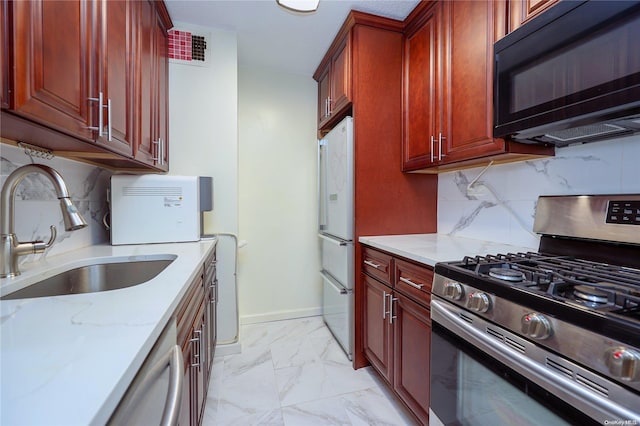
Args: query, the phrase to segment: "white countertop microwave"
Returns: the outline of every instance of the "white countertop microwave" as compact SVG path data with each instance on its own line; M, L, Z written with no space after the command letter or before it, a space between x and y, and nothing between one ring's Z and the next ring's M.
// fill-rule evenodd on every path
M201 234L201 211L211 210L212 197L211 178L194 176L140 175L113 175L111 179L110 194L110 228L112 245L199 241Z

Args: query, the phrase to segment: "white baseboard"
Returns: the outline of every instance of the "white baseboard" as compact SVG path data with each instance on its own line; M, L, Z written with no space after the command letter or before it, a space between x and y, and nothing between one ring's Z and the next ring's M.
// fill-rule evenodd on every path
M251 324L292 319L322 315L322 307L315 307L313 308L308 308L273 312L262 314L248 315L240 317L240 325Z
M228 344L224 344L216 345L215 352L215 358L222 357L229 355L237 354L241 353L241 343L239 342Z

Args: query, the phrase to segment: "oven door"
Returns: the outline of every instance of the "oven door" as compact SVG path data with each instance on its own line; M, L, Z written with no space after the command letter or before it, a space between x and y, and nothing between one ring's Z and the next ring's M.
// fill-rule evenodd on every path
M607 399L595 396L578 385L538 366L536 362L521 354L529 344L534 352L538 347L454 305L434 297L431 304L433 327L431 361L431 378L430 425L574 425L603 424L636 420L637 413L627 412ZM503 333L493 337L492 333Z

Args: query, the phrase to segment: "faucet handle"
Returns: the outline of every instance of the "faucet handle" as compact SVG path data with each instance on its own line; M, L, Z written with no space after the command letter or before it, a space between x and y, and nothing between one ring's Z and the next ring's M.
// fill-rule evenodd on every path
M57 230L55 226L51 224L50 228L51 234L49 241L45 243L41 241L37 241L33 242L33 253L41 253L53 245L57 236Z

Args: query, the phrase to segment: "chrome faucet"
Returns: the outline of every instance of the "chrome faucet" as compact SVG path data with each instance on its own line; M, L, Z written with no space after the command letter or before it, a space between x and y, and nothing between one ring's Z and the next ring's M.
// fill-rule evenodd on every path
M0 225L0 278L12 277L20 274L18 266L18 257L29 254L42 253L54 243L57 234L55 226L50 226L51 236L47 244L42 241L19 242L14 229L14 201L16 189L20 183L28 174L39 173L45 176L52 182L59 200L66 231L77 230L86 227L87 224L71 201L66 185L61 175L51 167L39 164L29 164L14 170L7 178L0 195L0 211L2 215Z

